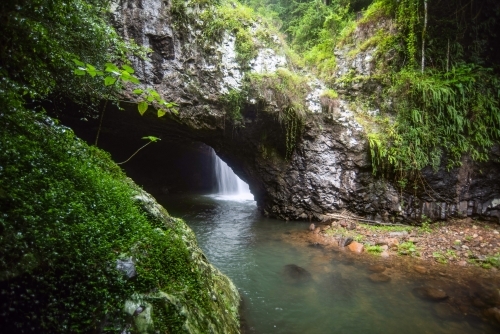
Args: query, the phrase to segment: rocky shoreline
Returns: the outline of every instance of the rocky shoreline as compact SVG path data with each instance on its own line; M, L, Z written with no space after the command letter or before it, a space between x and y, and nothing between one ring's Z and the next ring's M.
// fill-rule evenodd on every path
M375 225L363 224L348 220L336 220L329 224L310 224L309 229L310 242L326 245L332 245L345 248L355 253L367 253L384 258L388 258L396 256L409 256L433 263L450 264L461 266L478 266L495 272L500 269L500 226L496 223L477 221L468 218L460 220L453 220L431 224L425 223L421 226L393 225Z
M334 254L341 265L357 263L366 269L367 278L375 284L396 283L409 280L421 281L422 285L412 291L416 296L431 302L435 315L443 319L452 319L456 317L473 317L500 326L500 228L498 224L476 221L469 218L416 227L412 226L374 226L346 220L337 220L327 224L316 225L312 223L309 228L301 231L288 233L283 239L287 242L304 246L320 248L327 254Z

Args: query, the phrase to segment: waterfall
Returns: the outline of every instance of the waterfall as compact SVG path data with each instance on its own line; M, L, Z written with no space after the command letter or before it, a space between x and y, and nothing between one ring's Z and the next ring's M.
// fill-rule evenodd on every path
M240 200L254 200L253 196L250 191L249 186L235 174L231 168L223 161L218 157L214 150L212 150L212 157L216 180L217 185L216 194L233 199Z

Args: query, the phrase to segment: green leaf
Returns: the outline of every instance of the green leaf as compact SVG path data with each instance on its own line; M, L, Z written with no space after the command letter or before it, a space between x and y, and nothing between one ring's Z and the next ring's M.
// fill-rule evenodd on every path
M97 71L93 70L90 70L89 68L88 72L91 77L95 77L97 75Z
M132 91L134 92L132 93L139 95L143 93L143 90L141 89L136 89Z
M160 138L153 136L145 136L147 137L142 137L142 139L151 140L149 141L155 142L161 140Z
M133 76L132 75L129 79L129 81L136 84L140 84L140 83L139 79Z
M105 85L108 86L113 85L116 81L117 79L113 77L109 76L105 78Z
M90 64L86 64L86 66L89 71L94 71L95 73L96 69L96 68Z
M86 71L79 68L74 70L74 74L81 76L86 74Z
M166 102L166 107L169 108L178 107L178 104L177 104L173 102L168 102L167 104Z
M131 77L130 73L129 73L126 71L120 71L122 77L126 78L130 78Z
M128 65L122 65L122 68L127 72L130 74L136 73L135 72L135 70L131 67Z
M179 111L175 108L172 108L170 109L174 114L179 115Z
M119 68L114 64L110 63L106 63L105 66L105 71L108 72L113 72L119 74L120 72Z
M143 115L145 113L148 108L148 103L145 101L143 101L138 104L138 110L141 115Z
M158 112L158 117L163 117L166 113L166 111L162 109L159 109Z
M79 60L75 58L72 59L72 60L76 65L84 67L85 65L84 63Z
M147 97L147 101L150 102L154 101L154 97L150 95Z

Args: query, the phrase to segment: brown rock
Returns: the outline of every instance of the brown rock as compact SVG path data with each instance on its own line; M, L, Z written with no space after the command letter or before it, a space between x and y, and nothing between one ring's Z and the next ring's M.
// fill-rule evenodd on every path
M386 241L389 248L395 247L399 245L399 240L396 238L387 238Z
M466 266L467 264L468 263L464 260L460 261L458 263L459 266Z
M315 234L319 234L321 230L321 228L320 227L316 227L313 232Z
M388 282L392 279L390 277L384 274L380 273L376 273L369 275L369 279L373 282L378 283Z
M436 301L440 301L445 299L449 297L448 296L445 291L444 291L440 289L429 287L421 287L413 289L414 294L418 297L424 299L426 299Z
M363 244L359 243L355 241L353 241L348 245L348 249L353 252L356 253L362 253L364 251L364 247Z
M376 273L380 273L386 270L386 267L384 265L378 264L374 264L376 265L370 265L372 266L368 267L368 270Z
M483 313L483 314L485 317L497 322L499 325L500 323L500 309L496 307L492 308L490 308L485 310Z
M384 251L379 255L383 258L389 258L390 256L389 252L388 251Z
M424 266L416 265L415 267L414 265L414 270L417 272L421 274L426 274L428 272L426 268Z

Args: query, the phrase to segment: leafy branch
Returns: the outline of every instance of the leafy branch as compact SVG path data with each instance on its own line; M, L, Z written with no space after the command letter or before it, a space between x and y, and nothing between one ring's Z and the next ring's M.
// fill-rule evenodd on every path
M140 84L139 79L133 75L136 71L130 66L125 64L120 67L112 63L106 63L103 71L99 70L94 66L74 58L73 61L76 64L77 68L73 71L75 75L82 76L89 75L93 78L98 76L103 78L105 86L123 89L125 83L130 83L138 85ZM144 89L135 89L133 92L143 98L138 104L138 111L142 116L147 110L150 103L155 103L158 107L157 116L161 117L167 114L167 110L176 115L178 115L177 104L173 102L168 102L164 100L156 90L150 88ZM105 98L109 100L109 96Z

